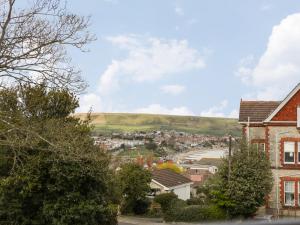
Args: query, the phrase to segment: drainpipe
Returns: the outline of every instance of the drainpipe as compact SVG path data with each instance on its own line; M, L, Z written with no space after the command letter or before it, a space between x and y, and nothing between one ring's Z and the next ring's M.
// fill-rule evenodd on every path
M250 143L250 117L248 117L248 124L247 122L248 132L247 136L248 146Z

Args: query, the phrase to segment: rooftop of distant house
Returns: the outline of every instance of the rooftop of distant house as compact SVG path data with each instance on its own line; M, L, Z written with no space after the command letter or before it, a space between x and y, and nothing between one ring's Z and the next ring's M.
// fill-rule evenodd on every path
M156 170L152 171L152 179L158 183L164 186L169 188L185 184L192 183L192 181L186 177L169 169L163 169L159 170Z

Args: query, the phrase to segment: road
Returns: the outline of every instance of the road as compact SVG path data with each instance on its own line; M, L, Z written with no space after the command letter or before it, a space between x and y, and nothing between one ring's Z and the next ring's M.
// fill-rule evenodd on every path
M164 224L162 219L150 218L146 218L132 217L122 216L118 218L119 224L120 225L142 225L140 224L147 225L169 225L165 223Z

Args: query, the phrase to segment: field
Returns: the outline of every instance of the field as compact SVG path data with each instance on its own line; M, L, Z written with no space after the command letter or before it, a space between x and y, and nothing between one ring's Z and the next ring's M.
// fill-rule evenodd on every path
M236 119L220 118L213 118L190 116L177 116L163 115L141 114L113 113L92 113L91 116L92 123L94 127L94 132L98 134L103 133L101 134L116 132L126 132L143 131L166 130L173 130L186 132L194 134L204 134L208 135L221 136L230 134L236 136L241 136L241 128ZM76 114L75 116L85 120L86 114Z

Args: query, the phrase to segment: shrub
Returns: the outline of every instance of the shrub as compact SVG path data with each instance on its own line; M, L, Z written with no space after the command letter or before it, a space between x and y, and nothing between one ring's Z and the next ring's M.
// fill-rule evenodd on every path
M142 215L147 213L149 209L150 203L151 202L147 199L142 199L135 201L133 208L133 210L134 214L138 215Z
M205 200L204 198L199 197L196 197L189 199L186 201L188 205L203 205Z
M154 201L160 204L163 212L164 212L169 208L170 208L171 201L175 199L178 199L177 195L172 192L170 193L165 193L155 196Z
M226 219L226 213L220 208L214 205L203 206L201 205L191 205L187 206L184 201L176 199L175 199L171 202L170 207L164 214L164 218L166 221L185 222L192 222L213 221Z
M180 218L180 213L183 208L187 206L185 201L181 200L177 198L173 199L172 199L169 204L167 209L163 210L164 218L165 221L181 221Z

